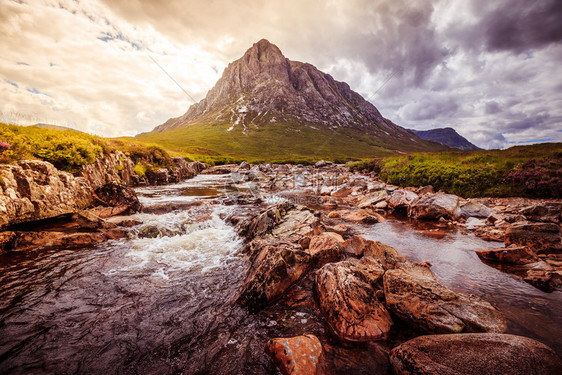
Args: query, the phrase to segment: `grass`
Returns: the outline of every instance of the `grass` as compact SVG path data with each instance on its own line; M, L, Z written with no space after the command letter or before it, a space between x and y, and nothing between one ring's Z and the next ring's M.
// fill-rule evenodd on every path
M403 186L418 186L431 185L440 190L466 197L497 196L522 196L538 198L562 198L562 143L553 143L513 147L506 150L499 150L464 152L420 153L362 161L351 166L355 170L367 169L378 173L380 178L392 184Z
M204 156L209 160L225 158L231 158L236 161L240 160L270 162L292 162L298 160L304 162L313 162L321 159L347 161L364 158L396 155L395 149L400 149L402 143L391 137L383 134L380 141L364 133L350 128L341 128L336 131L323 127L316 126L304 126L300 123L286 123L272 123L256 126L251 125L248 134L243 134L241 124L228 131L231 123L196 124L159 133L144 134L135 138L141 141L157 144L174 154L201 160ZM433 149L442 150L442 145L423 143L412 145L414 151Z
M131 140L125 141L117 139L108 139L72 130L63 130L51 128L44 128L12 125L0 123L0 142L6 146L0 146L0 163L9 163L24 159L37 159L51 162L56 168L73 173L80 172L83 165L95 163L96 158L116 150L120 150L131 157L134 162L142 164L147 167L154 168L171 165L171 157L162 147Z

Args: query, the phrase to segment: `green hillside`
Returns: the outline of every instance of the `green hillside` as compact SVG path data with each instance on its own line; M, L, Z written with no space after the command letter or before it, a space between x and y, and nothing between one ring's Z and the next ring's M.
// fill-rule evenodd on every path
M418 148L407 150L401 150L401 143L392 136L381 135L382 141L377 141L365 134L353 129L345 128L334 130L316 125L308 126L300 124L282 123L266 124L250 128L247 134L243 134L241 126L236 126L231 131L227 131L232 124L226 123L220 124L196 124L159 133L142 134L134 139L160 145L172 153L196 158L205 157L229 157L251 161L287 161L304 159L315 160L325 159L342 161L384 156L397 155L395 150L412 152L417 151L442 151L445 147L431 142L421 141Z

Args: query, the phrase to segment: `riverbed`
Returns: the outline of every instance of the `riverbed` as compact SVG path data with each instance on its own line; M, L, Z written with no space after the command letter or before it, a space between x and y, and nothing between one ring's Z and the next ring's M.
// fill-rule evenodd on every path
M227 219L249 208L224 198L246 193L231 186L226 176L201 175L179 184L136 189L147 211L130 217L143 223L131 228L131 237L80 250L62 250L0 255L0 373L27 374L60 373L183 374L274 374L273 367L263 352L264 343L271 338L313 333L329 344L328 355L342 373L386 373L387 369L380 359L385 346L343 347L330 335L314 307L306 304L294 306L278 303L254 315L233 303L249 265L241 250L243 242ZM501 246L452 229L445 230L443 239L424 235L415 224L399 218L392 218L383 223L353 227L357 234L388 244L415 261L430 261L433 271L441 282L455 291L479 295L499 307L509 322L509 332L534 338L550 346L561 354L562 292L544 293L515 277L483 264L473 251Z

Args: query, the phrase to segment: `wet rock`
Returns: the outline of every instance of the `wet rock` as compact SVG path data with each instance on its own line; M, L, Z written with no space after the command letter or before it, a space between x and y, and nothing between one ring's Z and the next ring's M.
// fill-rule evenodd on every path
M560 227L558 224L550 223L523 223L519 224L515 224L506 230L505 235L505 245L508 246L513 244L528 247L536 252L549 252L559 250L561 245L561 238Z
M251 168L251 166L248 162L244 161L240 163L239 168L242 170L250 170Z
M119 214L130 214L142 210L142 206L135 193L130 187L115 183L109 183L100 187L95 190L95 197L99 204L105 207L113 207L118 208ZM103 215L97 215L101 217Z
M148 170L146 173L146 177L151 185L163 185L169 183L169 179L170 171L166 168L159 168L161 169L152 170Z
M468 201L460 206L461 210L461 215L465 217L486 218L490 216L494 211L485 205L484 204L472 201Z
M344 252L349 255L356 257L362 257L365 249L367 246L367 240L360 236L353 236L345 241L343 244Z
M321 168L329 165L329 162L328 162L324 160L319 160L321 161L316 162L314 166L317 168Z
M528 248L521 246L511 246L504 248L500 248L476 251L477 255L482 259L490 261L505 263L518 264L525 264L535 262L539 259Z
M336 190L331 193L331 196L336 197L346 197L350 195L353 191L350 187L344 186Z
M554 291L562 286L562 269L555 270L550 267L544 267L547 269L535 269L529 270L523 278L523 280L534 286L539 289L544 291L550 293Z
M242 221L238 227L238 234L249 239L256 237L265 233L277 225L282 219L282 218L287 212L295 207L291 202L282 202L270 206L265 210L254 216Z
M337 263L327 264L317 272L315 280L315 291L320 309L330 328L341 340L354 342L382 340L386 339L393 323L389 313L376 297L376 286L380 281L384 271L381 265L374 259L366 257L360 260L352 259Z
M430 230L422 230L417 232L425 236L441 239L442 238L444 238L445 234L446 233L442 230L438 229L434 229Z
M526 337L494 333L474 334L458 334L423 336L415 338L393 349L390 354L390 362L394 373L400 375L415 374L438 375L470 375L493 374L527 375L527 374L548 375L562 373L562 362L553 350L541 343Z
M425 265L416 263L398 253L394 248L376 241L364 240L363 245L363 249L362 251L365 257L371 257L378 261L385 270L391 270L398 269L403 270L411 274L419 275L423 277L433 277L433 275L429 268Z
M404 321L420 332L437 333L484 332L506 332L506 321L499 311L490 304L475 296L455 293L437 282L433 275L413 273L398 269L386 271L383 279L387 308Z
M408 209L408 216L415 219L436 219L443 218L456 220L460 215L459 200L458 196L450 194L438 193L433 195L424 195L411 204Z
M92 202L92 191L89 183L83 177L75 177L69 173L59 171L51 163L35 160L23 160L14 165L10 164L0 164L0 229L5 228L10 225L32 221L42 220L76 212L90 206Z
M373 211L365 209L361 209L357 211L343 215L343 220L349 221L366 224L372 224L386 221L385 218L381 215Z
M249 273L244 283L237 302L251 310L258 310L264 307L282 295L291 285L297 281L311 269L312 265L312 258L307 252L303 251L299 245L286 243L278 243L274 245L267 245L263 246L253 262Z
M339 224L332 226L328 226L327 225L326 230L330 232L334 232L340 235L345 235L349 234L350 230L345 224Z
M11 249L13 251L25 251L49 249L75 249L87 247L107 241L108 237L104 233L98 232L87 232L71 233L51 231L42 231L38 232L16 232L16 239Z
M315 267L321 267L322 265L340 260L343 254L343 245L344 241L340 234L332 232L325 232L320 235L316 235L311 238L307 251L311 256Z
M12 231L3 231L5 232L0 232L0 253L1 255L4 251L8 251L12 249L16 239L16 233Z
M112 223L106 221L89 211L81 211L74 214L72 218L81 228L86 229L102 229L113 228L117 226Z
M392 191L392 192L388 201L388 205L392 208L396 208L407 207L418 198L418 194L407 190L400 189Z
M268 341L265 347L265 351L270 357L279 370L284 375L323 375L329 373L325 360L325 355L324 350L318 338L313 335L305 335L289 338L278 338Z
M384 202L386 203L386 201L389 197L388 193L384 190L380 190L375 192L368 195L361 200L358 205L359 208L364 208L377 205L378 204Z

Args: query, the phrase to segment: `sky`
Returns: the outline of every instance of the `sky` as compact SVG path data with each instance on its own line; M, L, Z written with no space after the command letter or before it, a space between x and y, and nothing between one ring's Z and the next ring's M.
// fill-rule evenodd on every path
M158 1L144 0L0 0L0 121L24 124L41 122L66 126L107 137L133 135L150 130L170 118L182 115L194 101L200 101L220 77L228 63L242 56L251 45L264 37L277 45L288 59L311 63L340 81L344 81L376 106L383 115L403 127L420 130L449 126L482 148L503 148L518 144L562 141L562 1L558 0L245 0Z

